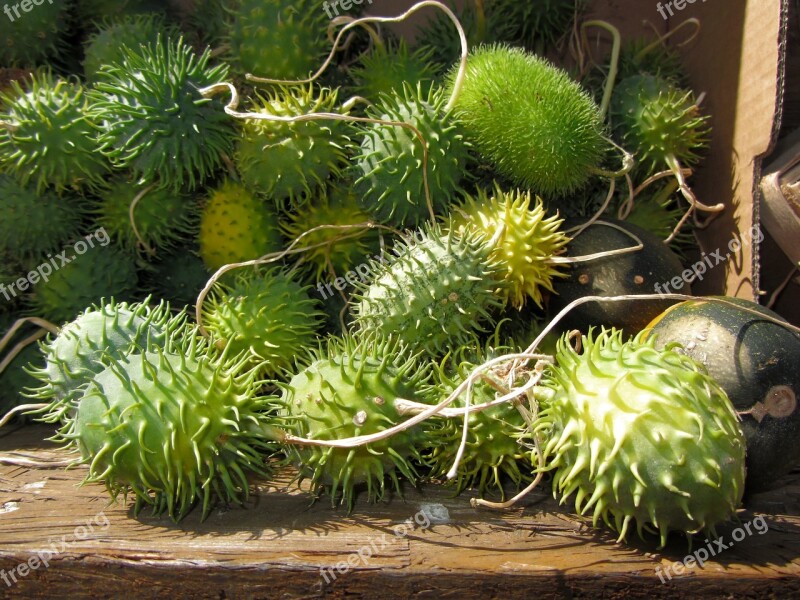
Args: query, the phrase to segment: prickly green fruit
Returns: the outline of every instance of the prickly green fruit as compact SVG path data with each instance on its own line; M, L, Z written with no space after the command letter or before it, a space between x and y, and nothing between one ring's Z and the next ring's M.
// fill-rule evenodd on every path
M675 193L677 189L677 182L671 182L661 186L655 185L644 192L637 195L632 208L624 220L642 228L662 239L666 240L673 232L675 228L684 216L685 212L679 207ZM682 228L670 243L670 246L680 257L697 246L692 231L691 219Z
M319 67L330 43L326 40L327 19L318 0L240 0L228 25L228 45L230 49L230 61L238 72L275 79L291 80L304 79Z
M177 27L166 24L162 16L155 14L131 14L101 22L99 30L91 34L86 42L83 65L85 78L92 81L103 65L121 62L125 57L124 47L136 49L141 45L154 44L158 41L160 35L165 38L172 37L176 39L179 35Z
M432 49L424 49L410 50L403 39L394 46L379 45L370 53L364 56L357 67L352 70L352 77L357 83L355 90L361 96L377 102L383 94L389 95L393 92L402 93L405 84L416 86L418 81L426 92L433 83L435 75L431 62Z
M277 403L286 428L295 435L314 440L333 440L381 432L403 421L395 403L402 399L426 403L428 369L420 365L415 357L408 357L403 348L371 339L357 343L351 339L328 338L327 348L320 350L311 363L296 374L288 384L282 384L283 393ZM341 494L341 503L353 507L357 487L366 486L369 500L379 500L385 495L385 478L390 477L396 490L400 491L398 472L413 483L418 478L410 459L418 458L422 439L420 430L416 428L403 431L387 439L354 448L340 448L292 444L290 454L301 470L300 477L310 479L315 492L328 488L334 505Z
M299 254L298 264L306 266L313 272L314 282L342 276L353 267L363 263L370 254L377 251L378 235L376 230L363 226L372 220L358 205L355 194L347 186L336 186L289 215L288 220L282 224L282 230L285 236L290 242L295 240L308 231L324 225L343 226L342 228L322 228L302 237L294 247L298 249L311 248ZM360 225L361 227L349 229L343 227L352 225Z
M569 32L576 15L586 4L586 0L538 0L534 2L520 2L516 0L489 0L486 11L497 21L503 23L508 31L504 40L522 45L539 55L543 55L555 46L559 39Z
M387 337L395 335L413 349L423 349L431 354L438 354L454 346L473 341L478 332L483 331L479 321L492 321L489 311L502 305L494 290L503 287L502 276L479 235L469 232L462 236L451 231L443 234L437 225L418 232L415 240L398 242L388 263L379 265L375 260L371 265L373 279L369 285L360 284L354 309L357 329L360 335L378 332Z
M709 131L707 117L701 115L692 92L675 87L666 80L650 75L634 75L619 82L615 88L611 104L611 114L614 124L614 132L621 143L634 155L648 174L663 170L664 166L679 168L675 161L688 165L694 164L699 158L698 152L707 145Z
M269 444L263 440L268 418L263 412L265 401L257 396L258 383L253 372L242 372L242 361L208 358L196 344L191 344L184 353L170 353L160 350L131 354L111 361L84 389L75 419L61 430L62 436L81 450L81 462L90 465L86 482L104 482L112 498L132 491L136 497L136 511L149 504L156 515L165 512L176 521L184 517L196 502L201 502L204 518L215 501L241 503L248 495L249 487L246 472L266 474L263 452L269 451Z
M468 60L466 74L455 104L455 113L461 120L467 138L481 155L493 163L497 170L515 184L547 197L571 192L583 186L598 165L607 146L603 136L603 120L598 107L589 95L565 72L539 57L517 48L496 45L476 49ZM454 69L450 75L449 89L453 88L457 74Z
M56 58L66 46L65 40L70 2L57 0L40 2L32 12L19 11L19 4L4 4L4 13L0 19L0 64L6 67L30 67L44 63L51 59Z
M675 344L657 351L654 339L643 341L641 335L625 343L619 330L604 330L594 339L591 334L582 338L582 353L576 352L565 338L560 342L555 364L547 373L542 385L552 390L535 425L535 432L544 437L543 453L549 470L554 470L553 491L565 501L574 494L578 513L592 512L594 525L601 517L606 524L617 530L622 541L634 522L640 535L645 528L658 530L662 548L671 530L692 534L703 531L714 532L714 526L729 519L739 505L744 487L744 440L737 416L726 394L700 364L673 349Z
M317 120L290 123L251 119L244 121L242 133L236 149L235 159L244 183L250 188L280 203L287 199L297 206L309 194L323 186L329 176L338 177L347 161L346 149L349 144L348 125L341 121ZM312 86L283 88L272 95L263 97L252 112L279 117L295 117L316 112L336 112L337 91L326 88L316 89Z
M12 93L0 96L0 104L6 106L0 122L0 159L0 169L13 176L24 185L32 185L39 193L49 186L59 192L68 188L92 187L100 183L109 168L107 161L98 153L95 139L98 130L95 119L89 115L89 104L81 84L53 77L48 71L31 76L27 91L16 81L11 83Z
M491 198L484 190L480 189L477 198L469 197L454 213L452 224L460 232L471 230L484 234L484 241L490 249L490 256L500 267L507 285L502 292L502 298L518 309L524 306L527 298L531 298L540 307L542 303L542 289L552 292L552 279L563 275L552 262L552 258L563 252L570 239L559 229L563 221L557 214L547 218L540 198L532 208L530 192L503 192L497 185Z
M459 492L468 487L477 487L482 495L491 488L503 493L503 477L508 477L517 487L522 482L530 479L529 453L520 443L527 426L525 419L517 406L511 403L504 403L479 412L472 412L468 419L468 431L465 449L458 466L455 482ZM427 432L430 442L431 452L423 459L430 466L433 477L444 477L453 466L461 442L464 422L463 415L456 418L439 418L429 421L430 427ZM443 400L468 378L476 367L492 357L482 353L470 360L462 350L458 358L445 365L436 365L434 377L437 399ZM474 406L492 401L500 394L485 381L478 377L471 389L470 406ZM466 407L466 391L448 406L453 410ZM491 353L500 356L501 352L495 351Z
M202 211L199 236L200 254L208 269L214 271L227 264L251 260L279 250L282 244L274 210L266 206L263 201L253 195L242 185L228 181L212 192Z
M172 247L182 239L188 239L196 234L197 217L199 211L196 203L192 197L178 191L133 183L124 178L118 178L98 194L99 198L94 209L97 223L106 230L113 240L126 249L132 250L137 248L151 253ZM131 205L135 202L131 218Z
M103 236L105 243L101 245L99 236L95 233L77 241L71 250L64 251L44 264L51 264L55 267L47 280L41 280L33 287L30 299L31 311L39 316L56 323L62 323L73 319L88 306L105 298L113 297L123 299L131 297L136 290L137 276L134 256L126 251L108 245L110 238Z
M290 275L280 270L273 269L265 272L250 271L237 277L232 285L216 284L209 299L203 306L203 322L212 336L232 354L245 353L250 364L266 375L273 377L292 366L298 356L305 354L315 346L323 314L316 309L317 302L309 296L309 289L293 280Z
M66 242L72 240L79 232L82 215L73 202L60 198L52 192L37 193L34 189L22 186L15 180L7 175L0 174L0 252L28 261L37 262L47 254L63 247Z
M175 349L181 344L186 318L183 312L171 317L169 305L162 303L152 307L145 302L131 304L110 300L86 309L82 314L62 327L57 336L49 338L41 347L46 362L44 367L32 372L40 384L30 396L49 405L41 419L46 422L60 422L78 403L83 387L112 360L117 360L132 352L154 347Z
M424 174L426 169L434 213L441 213L460 189L459 184L463 176L468 152L458 124L450 112L444 110L447 99L440 88L432 88L424 95L420 84L415 90L406 85L402 91L384 97L382 102L368 114L372 118L411 125L418 131L428 148L427 165L424 159L424 146L412 129L392 124L371 124L366 127L361 143L361 152L356 161L355 171L358 177L355 188L364 208L381 221L400 227L416 226L430 218L424 187Z
M232 150L234 134L231 119L224 113L222 100L204 98L198 90L224 81L227 75L227 66L210 66L210 49L199 56L181 39L173 41L160 38L157 43L122 49L124 56L121 61L103 67L96 75L93 111L103 127L99 139L101 149L117 167L128 168L143 182L178 189L185 185L193 189L222 164L222 156Z
M188 248L182 247L163 257L157 262L151 264L151 269L145 274L145 287L157 298L167 300L175 307L194 306L198 296L212 274L206 267L194 248Z

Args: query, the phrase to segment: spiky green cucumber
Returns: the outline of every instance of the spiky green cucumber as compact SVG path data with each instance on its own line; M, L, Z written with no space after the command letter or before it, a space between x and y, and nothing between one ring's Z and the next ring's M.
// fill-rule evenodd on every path
M281 384L282 395L276 402L286 429L300 437L317 440L334 440L381 432L403 421L395 404L401 399L427 403L429 369L396 344L377 341L373 338L357 342L350 338L328 338L327 348L320 349L310 364L295 374L287 384ZM411 461L418 458L424 440L420 428L412 428L380 441L353 448L341 448L292 444L289 449L290 455L301 470L300 477L310 479L315 493L327 489L334 505L338 500L352 509L358 487L366 486L369 501L379 500L384 496L386 477L390 478L396 490L400 492L399 474L415 484L417 474Z
M272 377L293 366L297 357L307 353L316 345L317 333L321 326L323 314L317 310L317 301L309 296L309 287L301 285L285 272L279 269L272 269L264 272L249 271L241 275L230 285L216 284L208 300L203 307L203 321L206 328L216 340L232 354L245 353L250 363L262 373Z
M157 298L167 300L174 306L180 308L185 306L193 307L201 290L202 290L212 274L201 259L195 248L191 247L181 247L151 264L149 270L145 273L144 282L146 289Z
M431 63L433 50L422 48L411 51L405 41L401 39L397 44L377 46L373 51L363 56L359 63L350 73L357 84L355 89L358 94L373 101L378 101L382 95L388 95L393 92L402 93L405 84L416 86L418 81L426 92L434 81L435 71Z
M424 94L420 83L414 90L406 84L402 91L384 97L381 103L369 111L370 117L384 121L407 124L415 128L427 145L427 163L423 144L413 130L393 124L383 123L370 124L364 130L360 145L360 154L355 160L356 184L355 188L364 208L381 221L400 227L416 227L430 217L424 186L424 174L427 169L432 207L435 213L441 214L459 190L459 185L464 175L467 151L457 120L445 108L447 99L440 88L431 88Z
M179 191L134 183L124 178L117 178L104 189L98 193L99 197L93 208L97 224L104 228L114 241L127 250L139 249L153 253L174 247L180 241L196 236L199 209L193 197ZM131 204L136 201L131 218Z
M709 132L708 118L700 114L693 92L679 88L662 78L651 75L633 75L619 82L615 88L610 107L615 136L630 151L634 153L645 173L652 174L665 168L679 168L678 164L689 165L695 164L700 158L699 152L707 145Z
M209 270L215 271L224 265L258 258L281 248L282 243L274 209L269 207L240 184L227 181L211 193L202 210L199 237L200 255Z
M493 489L503 494L504 477L517 486L530 478L529 451L520 444L528 423L514 403L504 403L479 412L472 412L468 419L468 431L465 449L459 463L454 482L459 492L469 487L476 487L482 495ZM430 449L422 459L430 466L432 477L444 477L453 466L461 443L464 421L463 416L455 418L437 418L428 422L426 434L430 441ZM434 382L437 397L440 401L451 395L472 373L475 368L490 358L502 355L502 349L476 353L471 349L462 348L457 357L446 364L435 365ZM492 401L498 396L497 391L484 380L478 378L470 390L470 407ZM466 391L448 406L452 409L464 408L466 404Z
M241 0L234 9L227 27L227 37L230 61L238 72L275 79L290 80L304 79L319 67L329 45L326 37L327 19L320 0Z
M61 431L62 437L81 451L80 462L90 465L85 482L104 482L112 498L131 492L136 496L136 513L142 506L150 505L155 514L166 513L177 522L198 502L202 503L203 519L215 501L241 503L249 494L247 471L267 475L263 456L272 449L263 434L270 418L264 414L265 401L257 395L258 385L254 371L242 371L242 360L211 358L197 344L191 344L184 353L170 353L159 350L131 354L111 361L84 389L76 416Z
M540 198L536 198L535 205L531 206L531 192L503 192L497 185L491 197L484 189L479 189L476 197L468 196L463 204L455 210L452 224L457 231L472 230L483 234L492 259L500 265L507 285L502 291L502 299L519 310L529 297L540 307L542 303L542 289L552 292L552 278L564 276L552 262L552 258L562 253L570 238L559 229L564 219L559 219L557 214L547 217Z
M352 268L363 263L370 254L378 250L378 231L362 226L371 221L371 217L361 209L352 189L346 185L336 185L302 207L302 209L289 213L286 221L282 222L281 227L285 237L291 242L299 238L296 249L309 248L298 255L298 264L306 267L309 272L313 273L313 279L317 282L343 275ZM324 225L341 226L343 228L326 228L318 229L300 238L305 233ZM351 225L361 225L361 228L348 229L343 227Z
M210 48L199 55L181 39L171 40L160 37L157 43L122 49L123 58L118 62L103 66L96 76L93 111L102 128L98 139L102 152L106 154L117 168L130 168L143 183L154 183L176 190L185 185L192 189L199 185L221 165L223 155L231 151L235 135L231 119L223 112L223 100L204 98L199 89L225 81L228 67L221 65L211 66Z
M182 312L172 317L168 303L149 306L147 302L129 304L125 302L117 303L112 299L90 307L76 318L62 327L56 336L51 336L40 346L46 363L43 368L32 371L39 385L31 390L30 397L49 404L40 420L51 423L62 421L76 408L84 386L112 360L117 360L129 353L149 348L178 349L184 342L186 316Z
M499 172L515 184L547 197L569 193L583 186L597 168L608 145L604 138L604 126L600 110L591 97L563 70L554 66L546 60L523 50L502 45L480 47L473 52L467 64L467 71L455 104L455 113L461 121L467 138L481 155L492 163ZM455 86L457 70L452 69L449 78L449 91Z
M416 232L414 240L397 242L390 258L371 261L372 281L367 284L358 283L354 309L356 330L361 336L378 332L385 337L396 336L413 349L422 349L431 354L438 354L451 348L475 340L477 333L483 331L481 321L492 323L491 310L501 306L502 302L495 291L504 287L498 264L491 260L489 251L482 242L482 236L469 231L462 236L450 231L444 234L438 226L428 226L423 230Z
M64 251L44 264L51 264L55 267L48 279L39 281L33 286L29 301L31 312L55 323L71 321L87 307L105 298L130 299L135 292L138 278L134 256L130 253L109 245L110 238L103 236L102 240L94 234L77 241L70 250Z
M37 193L33 188L22 186L14 179L8 175L0 174L0 250L0 255L5 253L26 261L36 262L50 252L54 252L78 234L81 225L82 213L76 205L77 200L66 201L52 192Z
M30 83L24 89L16 80L11 83L12 93L0 96L0 104L6 105L0 121L0 161L0 169L13 176L23 185L32 185L39 193L49 186L59 192L69 188L93 187L100 183L109 169L108 162L98 153L95 138L98 131L97 122L89 113L89 101L81 84L56 77L46 70L30 77Z
M68 29L68 14L71 2L58 0L44 2L40 1L33 11L28 3L28 12L23 8L21 12L19 4L4 5L5 14L0 19L0 65L8 67L30 67L43 64L58 57L66 47L65 35Z
M634 523L640 536L645 529L657 529L663 547L671 530L692 534L705 531L713 534L715 526L729 519L740 504L744 488L745 443L738 418L726 394L699 363L676 351L673 345L657 351L654 339L644 340L641 335L624 343L621 331L604 329L596 338L590 333L582 338L582 351L577 353L565 338L559 344L555 365L547 371L542 385L551 390L533 430L544 438L543 453L547 469L553 471L553 491L564 502L574 494L576 509L581 515L591 511L595 526L600 518L623 538Z
M103 65L121 62L126 57L122 47L137 49L141 44L155 44L160 36L166 39L172 38L177 39L179 35L178 27L166 23L162 15L152 14L128 14L113 18L108 18L100 22L98 30L91 34L87 39L85 43L83 66L86 79L92 81Z
M303 202L307 196L322 187L329 177L338 178L347 163L347 149L350 144L348 135L349 126L342 121L320 120L297 122L273 122L257 119L244 120L241 136L236 147L235 162L246 186L280 203L288 200L295 206ZM280 88L271 95L261 97L251 112L280 117L295 117L316 112L336 112L338 92L327 88L316 88L312 85L302 87Z

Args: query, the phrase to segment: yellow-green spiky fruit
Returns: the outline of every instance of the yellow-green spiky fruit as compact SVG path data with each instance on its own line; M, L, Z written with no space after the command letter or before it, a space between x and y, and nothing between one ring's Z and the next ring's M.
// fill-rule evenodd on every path
M151 506L155 514L166 513L176 521L184 517L197 501L201 503L204 518L215 501L240 503L247 497L249 489L247 471L265 475L264 454L272 451L263 433L270 417L265 415L266 402L256 394L259 386L254 371L242 371L242 360L213 359L203 353L202 347L192 342L182 354L159 350L130 354L110 362L83 390L76 416L60 432L60 437L80 450L81 458L78 462L88 464L87 482L104 482L112 498L131 492L136 496L136 512L145 505Z
M477 197L468 196L463 204L455 210L452 223L456 230L462 232L468 230L484 233L484 242L490 247L491 257L499 266L508 285L501 292L504 300L516 308L522 308L529 297L538 305L542 306L542 290L552 291L552 278L566 276L552 263L552 258L562 253L570 238L559 229L563 221L557 214L547 217L541 199L537 198L533 207L530 192L503 192L497 185L492 196L480 188Z
M317 302L308 295L309 288L298 283L288 274L277 268L264 272L249 271L239 276L231 286L217 283L203 309L204 313L203 320L208 331L232 354L245 353L253 366L258 368L261 373L273 377L294 364L296 357L308 353L315 345L324 314L317 310Z
M275 211L240 184L228 181L213 191L202 210L199 237L200 255L209 270L215 271L224 265L258 258L281 248L281 241Z
M348 125L342 121L318 120L295 122L278 122L250 118L244 122L234 158L245 185L279 203L288 200L295 205L300 204L307 196L323 186L329 177L338 178L347 162ZM261 97L251 112L280 117L296 117L312 113L326 113L337 112L337 91L326 88L317 89L313 86L280 88L271 95Z
M302 209L288 213L288 220L282 223L282 231L289 242L299 239L294 248L298 249L309 248L298 255L298 264L306 267L313 275L313 280L317 282L342 276L352 268L363 263L367 257L378 250L378 231L364 225L372 221L370 215L361 209L351 188L345 185L336 185L308 203ZM316 228L329 225L334 227ZM312 230L308 235L300 236ZM360 226L351 228L346 226Z
M328 338L327 346L318 351L308 366L299 370L287 384L280 384L284 392L276 402L286 428L296 436L317 440L334 440L381 432L403 421L397 406L399 399L427 403L429 369L395 343L384 343L373 338L356 342L351 338ZM413 483L418 476L410 460L418 457L423 438L419 427L398 433L390 438L353 448L340 448L294 444L290 446L290 454L301 470L300 478L309 478L315 491L329 490L334 505L338 499L352 509L358 487L366 487L369 500L379 500L384 496L386 478L390 478L396 490L400 491L398 473Z
M547 469L553 471L553 489L563 503L574 494L576 510L581 514L592 513L594 525L600 519L618 531L622 541L633 523L641 536L644 529L658 531L662 548L671 530L692 534L707 531L713 534L716 525L729 519L739 505L744 490L745 464L745 444L738 418L727 395L700 364L677 351L675 343L658 351L654 339L643 340L641 334L625 343L619 330L603 330L596 338L590 333L582 338L582 352L575 351L565 337L559 343L555 366L549 369L542 382L553 394L544 401L533 431L544 438L543 453Z

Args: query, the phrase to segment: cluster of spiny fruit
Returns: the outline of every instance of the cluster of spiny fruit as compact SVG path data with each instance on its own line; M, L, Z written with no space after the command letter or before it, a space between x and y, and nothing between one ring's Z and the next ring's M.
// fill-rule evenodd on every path
M618 91L604 108L564 70L537 56L571 31L581 1L469 3L459 16L474 49L462 65L458 33L446 17L431 19L414 48L370 29L369 47L357 36L319 83L264 85L244 114L216 92L232 74L239 87L246 72L285 81L306 78L328 53L327 22L319 0L202 0L196 9L203 22L175 24L144 2L112 3L94 0L76 3L79 16L116 15L92 25L83 50L81 78L65 76L71 63L63 44L71 2L46 4L25 17L40 39L12 28L0 56L7 67L28 67L48 60L52 67L13 82L0 99L0 256L0 282L14 281L88 226L106 228L114 246L93 249L38 283L22 302L26 312L64 325L34 355L33 395L44 403L37 417L60 427L57 438L79 451L90 481L103 481L113 496L133 491L139 504L179 519L199 502L205 515L215 502L240 502L247 496L250 474L270 475L270 456L287 455L318 491L351 506L359 489L371 500L384 496L386 482L444 476L457 459L464 418L437 416L385 438L378 434L467 387L472 405L488 404L538 373L542 380L517 400L472 412L455 479L458 486L501 491L505 480L521 486L541 471L552 471L554 490L625 535L630 526L658 529L663 544L669 531L706 531L733 515L743 494L745 442L734 410L723 389L693 360L642 335L630 338L617 328L583 336L579 351L564 336L542 374L522 362L512 381L473 376L480 364L506 351L522 351L530 342L571 242L556 208L578 217L598 207L599 182L613 160L608 131L640 159L634 172L638 180L694 162L708 132L691 93L681 88L680 66L659 44L632 44L622 52ZM291 254L219 279L195 324L163 303L138 302L140 273L156 297L190 305L213 270L279 252L292 241ZM633 211L662 238L681 220L672 188L664 186ZM370 279L358 283L354 297L321 304L309 290L370 260ZM344 447L324 442L371 435L369 443ZM466 394L459 394L450 408L466 408ZM388 242L387 259L369 259Z

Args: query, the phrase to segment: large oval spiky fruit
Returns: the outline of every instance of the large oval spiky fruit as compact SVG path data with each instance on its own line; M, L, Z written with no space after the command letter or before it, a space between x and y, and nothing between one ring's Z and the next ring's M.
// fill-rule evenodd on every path
M480 321L492 322L491 310L502 305L501 301L495 291L503 288L502 276L497 265L489 257L490 252L482 242L482 236L469 231L462 236L450 231L444 234L438 226L432 226L416 233L413 241L400 240L396 245L391 259L371 262L373 278L369 284L358 284L359 289L354 310L357 330L361 335L379 332L385 337L396 336L413 349L423 349L432 354L437 354L469 341L474 341L477 333L483 331Z
M583 186L597 167L608 145L603 136L603 120L599 109L591 97L564 71L554 66L544 59L518 48L496 45L476 49L468 60L466 74L455 104L455 114L460 118L468 139L482 156L493 163L499 172L516 184L548 197L571 192ZM454 88L457 72L454 68L449 76L449 90Z
M362 57L357 67L353 68L351 73L353 78L357 83L355 89L358 94L373 101L378 101L382 95L388 95L394 92L402 93L405 84L415 86L419 82L426 93L435 80L435 71L431 63L432 49L421 48L411 51L405 41L401 39L398 43L390 45L381 45Z
M316 120L297 122L279 122L256 119L245 120L235 156L238 169L246 186L281 203L287 199L297 206L309 194L321 187L330 176L338 177L347 162L346 149L349 145L348 125L342 121ZM336 113L337 91L326 88L316 89L313 85L303 87L281 88L273 94L261 98L251 112L278 117L295 117L317 112Z
M582 353L576 352L564 337L559 344L555 365L547 372L542 384L552 391L535 425L535 432L544 437L543 454L549 470L554 470L553 491L565 501L574 494L576 510L582 514L592 511L594 525L601 518L624 538L634 522L640 535L645 528L658 530L662 548L671 530L692 534L704 531L714 533L715 526L729 519L740 504L744 488L745 443L738 419L726 394L700 364L676 351L672 345L657 351L654 339L643 341L642 335L623 343L622 331L604 330L594 339L591 334L582 338Z
M380 342L373 339L356 342L350 338L329 338L327 347L319 351L310 364L293 376L288 384L282 384L283 392L277 403L286 428L294 434L307 439L332 440L377 433L398 424L403 420L396 405L399 399L427 403L427 384L428 370L396 344ZM403 431L387 439L354 448L340 448L292 444L289 453L301 469L300 478L309 478L316 493L328 488L334 505L341 495L341 503L353 507L357 487L366 486L369 500L379 500L384 496L386 477L390 477L396 490L400 491L398 473L414 483L417 475L410 459L418 458L422 440L421 430L416 428Z
M468 196L463 204L455 210L452 225L459 231L470 230L482 233L493 260L499 264L508 285L502 291L503 299L519 310L529 297L540 307L542 303L542 289L553 292L552 281L554 277L564 277L551 259L563 252L570 238L559 229L563 221L557 214L548 217L539 198L532 208L530 192L503 192L497 185L491 198L483 189L479 189L477 198Z
M298 264L307 267L317 282L342 276L352 268L365 262L368 256L378 250L378 231L364 225L372 220L369 215L361 209L353 191L345 185L336 185L298 210L288 214L288 220L281 225L285 237L291 242L300 239L293 247L297 249L309 248L298 255ZM316 228L329 225L334 227ZM302 235L310 231L309 235Z
M296 358L306 353L316 345L317 335L324 315L317 310L317 301L309 297L308 288L294 281L291 276L280 270L273 269L265 272L250 271L239 276L232 285L216 284L209 299L203 306L203 320L206 328L231 354L246 353L248 360L264 374L275 376L295 363Z
M155 44L141 45L137 49L123 48L123 57L119 62L104 66L96 75L94 111L102 129L98 138L102 150L117 167L130 168L139 180L175 189L185 186L193 189L222 164L222 156L232 150L234 135L232 120L224 113L222 100L206 98L199 93L201 89L224 81L227 75L227 67L223 65L211 66L209 48L199 56L181 39L173 41L162 37Z
M81 223L82 215L74 200L68 201L51 192L37 193L34 189L20 185L16 180L7 175L0 174L0 255L6 253L19 259L36 262L49 252L54 252L78 234Z
M699 161L699 152L707 145L709 130L707 117L700 114L694 95L691 91L678 88L665 79L651 75L633 75L619 82L615 88L610 107L615 136L629 151L634 153L646 173L651 174L663 170L664 166L679 168L677 161L685 165L691 165Z
M275 211L240 184L227 181L214 191L202 209L199 238L200 254L205 264L210 270L215 271L224 265L254 259L279 250L282 244Z
M24 185L30 185L40 192L50 186L58 192L68 188L91 187L100 183L109 168L107 161L98 153L95 139L98 130L95 119L89 115L89 105L83 87L76 82L59 79L47 72L32 75L25 90L17 81L11 83L12 93L0 95L0 105L6 106L0 121L4 126L0 127L0 168L13 176Z
M42 264L54 265L54 269L48 279L39 281L33 288L29 301L32 313L56 323L61 323L72 320L87 307L105 298L129 299L135 292L138 278L133 254L109 245L110 238L103 235L104 244L91 235L76 242L70 250L64 252Z
M319 0L240 0L233 12L227 27L228 46L230 50L230 61L238 72L275 79L292 80L304 79L320 66L329 44L326 37L327 19Z
M126 249L139 249L152 253L173 247L179 242L195 236L199 212L198 206L194 198L178 191L133 183L124 178L118 178L110 183L107 188L98 193L99 198L94 207L96 222L106 230L113 240ZM135 200L136 204L131 208Z
M362 137L360 155L356 158L355 171L358 177L355 188L363 207L382 221L400 227L417 226L430 217L424 185L424 173L427 172L432 208L436 214L443 212L458 191L467 157L467 147L462 138L460 127L451 113L445 109L447 99L441 89L432 87L424 94L420 83L415 90L406 84L403 90L384 97L382 102L368 113L372 118L395 123L404 123L415 128L427 145L427 161L425 161L425 147L412 129L388 123L378 123L367 125Z
M191 344L184 353L150 352L131 354L109 362L108 366L94 377L83 392L75 419L62 428L61 435L81 450L81 462L90 465L86 482L104 482L112 497L133 492L136 497L136 512L144 505L151 505L155 514L166 513L176 521L184 517L196 502L201 502L204 518L215 501L241 503L248 495L249 487L246 472L266 474L263 454L271 450L263 432L269 418L264 413L265 401L257 396L258 385L253 371L242 371L242 360L211 359L195 344Z
M44 63L58 56L66 47L65 35L68 28L68 14L71 2L57 1L40 1L33 11L28 3L28 12L20 11L20 4L4 4L4 13L0 19L0 65L7 67L30 67Z
M41 419L46 422L61 422L77 405L84 386L112 360L117 360L131 352L149 348L176 349L182 342L187 318L183 312L172 317L169 305L162 303L151 307L146 303L116 303L113 299L86 309L81 315L63 326L55 337L50 337L41 347L45 362L45 366L32 372L41 385L31 390L30 397L49 404Z
M490 490L496 490L504 495L504 478L509 479L516 487L530 478L529 452L521 443L528 424L517 406L512 403L503 403L482 411L470 413L465 450L460 460L454 481L459 492L468 487L477 487L481 495ZM426 435L430 441L430 449L422 459L430 466L432 477L445 477L455 462L462 440L464 421L463 416L449 418L436 418L428 421ZM448 397L469 378L475 368L489 359L502 354L501 349L476 353L470 348L462 348L457 358L444 365L435 365L434 382L437 399L441 401ZM484 380L476 378L470 392L470 407L493 401L500 394ZM448 408L463 409L466 405L467 392L462 392Z

